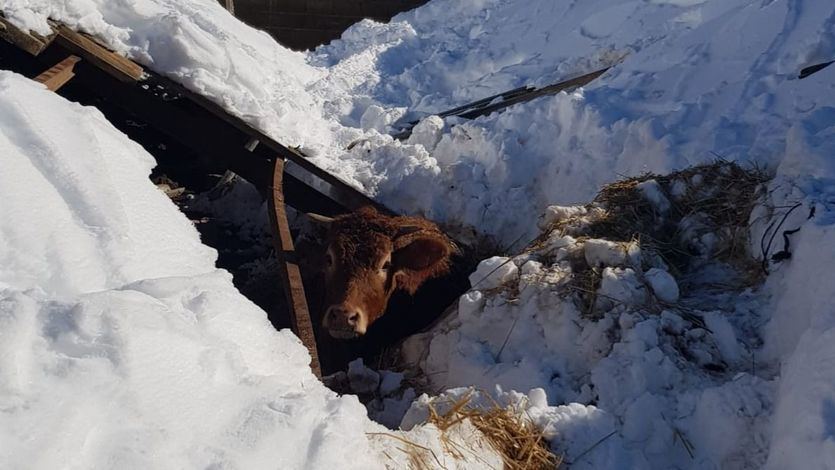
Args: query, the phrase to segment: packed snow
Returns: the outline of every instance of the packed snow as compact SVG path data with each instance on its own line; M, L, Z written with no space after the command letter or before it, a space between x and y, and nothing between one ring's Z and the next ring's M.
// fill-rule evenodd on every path
M13 23L44 33L48 16L98 36L114 49L204 94L287 145L300 146L316 163L397 210L427 216L462 234L472 230L505 249L480 264L452 317L403 348L443 397L457 397L473 385L500 401L524 405L572 468L829 468L835 460L835 296L830 273L835 253L835 66L799 81L801 68L835 58L835 6L824 0L587 0L434 0L385 24L361 21L333 43L305 53L292 52L234 19L213 0L0 0L0 9ZM153 163L143 151L112 131L97 112L69 105L6 73L0 89L4 171L0 175L0 288L4 289L0 394L2 458L49 467L72 454L86 467L97 463L199 465L380 466L382 444L363 433L375 429L356 399L332 395L311 377L303 349L289 333L272 331L261 312L239 296L184 218L143 180ZM551 228L569 218L579 225L599 215L585 207L605 183L649 171L664 174L717 158L760 166L774 177L750 220L750 254L763 258L785 250L792 256L771 264L764 284L729 291L716 288L739 280L709 260L722 246L722 234L706 232L698 213L679 221L678 230L708 263L698 272L682 273L642 251L639 242L567 235ZM356 363L348 374L359 389L379 395L368 412L382 422L407 428L420 422L432 398L403 390L399 378ZM582 90L545 97L472 121L435 116L447 109L521 86L552 83L613 64L614 68ZM662 221L691 186L711 185L695 177L663 188L656 180L644 181L638 191ZM593 319L565 297L563 289L581 273L578 266L600 269ZM417 427L412 438L443 453L432 430ZM388 135L410 119L422 119L404 143ZM68 119L33 111L55 107L73 116L74 129L55 133ZM524 247L537 246L535 254L518 255Z

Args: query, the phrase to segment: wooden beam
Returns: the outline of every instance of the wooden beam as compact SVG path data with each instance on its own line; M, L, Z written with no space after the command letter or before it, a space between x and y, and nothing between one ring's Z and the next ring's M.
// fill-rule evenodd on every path
M119 80L128 83L135 82L143 78L144 70L140 65L104 47L87 35L73 31L65 25L55 23L54 28L58 33L56 41L69 50L77 54Z
M321 370L312 322L306 299L300 271L296 259L293 242L286 215L283 188L284 158L276 158L274 167L271 197L268 197L269 213L273 235L274 246L279 265L279 269L294 333L299 337L310 353L311 357L311 368L317 377L321 379Z
M81 59L75 55L71 55L59 63L34 78L34 80L43 84L51 91L56 91L75 76L74 67Z
M27 32L20 29L0 15L0 37L23 50L33 56L37 56L51 43L55 36L54 34L44 37L32 32Z

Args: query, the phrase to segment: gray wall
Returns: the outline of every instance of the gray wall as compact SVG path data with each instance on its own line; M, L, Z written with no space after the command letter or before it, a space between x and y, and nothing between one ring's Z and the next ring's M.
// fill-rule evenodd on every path
M313 48L339 37L346 28L364 18L370 18L380 21L387 21L399 12L407 11L424 3L428 0L234 0L235 13L238 18L253 26L267 31L281 43L291 48L300 50Z

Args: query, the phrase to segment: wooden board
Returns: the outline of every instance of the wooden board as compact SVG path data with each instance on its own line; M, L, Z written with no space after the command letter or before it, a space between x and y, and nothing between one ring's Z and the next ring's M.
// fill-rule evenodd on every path
M835 61L830 61L821 63L809 66L802 69L799 74L798 78L803 79L829 66L835 62Z
M317 377L321 379L321 371L312 321L306 299L301 275L295 254L293 241L286 215L283 188L284 160L276 157L273 174L272 195L268 197L269 213L273 235L274 247L279 265L279 269L294 333L298 336L311 355L311 368Z
M76 32L63 24L53 23L53 27L57 33L56 41L69 50L87 60L119 80L125 82L135 82L142 79L144 75L144 69L134 62L104 47L87 35Z
M607 67L602 69L551 85L521 93L499 102L480 107L456 115L469 119L474 119L480 116L485 116L497 111L519 103L525 102L542 96L555 94L564 91L584 86L602 75L612 67Z
M43 84L51 91L56 91L60 88L75 76L74 67L81 59L75 55L71 55L59 63L34 78L34 80Z
M457 116L467 119L474 119L481 116L485 116L513 105L529 101L542 96L555 94L561 91L568 91L587 84L599 77L613 66L609 66L602 69L540 88L528 86L518 88L469 103L437 114L441 117ZM414 126L418 124L419 120L409 122L400 132L393 135L395 139L406 140L411 134Z
M33 32L28 33L20 29L0 15L0 37L13 44L30 54L34 56L38 55L51 43L55 36L54 34L47 37L41 36Z

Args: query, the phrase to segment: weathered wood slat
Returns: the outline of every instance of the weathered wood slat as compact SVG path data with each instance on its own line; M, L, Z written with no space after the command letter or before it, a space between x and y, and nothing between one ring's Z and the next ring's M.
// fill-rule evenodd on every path
M58 33L56 39L62 46L84 58L114 77L123 82L136 82L144 77L144 69L134 62L104 47L86 35L74 31L62 24L54 23L53 27Z
M298 336L311 355L311 368L316 376L321 378L321 371L312 321L306 299L300 271L296 260L293 241L286 215L283 188L284 158L276 158L273 175L271 197L268 197L270 219L273 233L274 246L294 333Z
M20 29L0 15L0 37L13 44L30 54L34 56L38 55L51 43L55 36L54 34L44 37L32 32L26 32Z
M33 79L43 84L51 91L56 91L60 88L75 76L74 67L81 59L75 55L71 55L59 63L44 72Z

